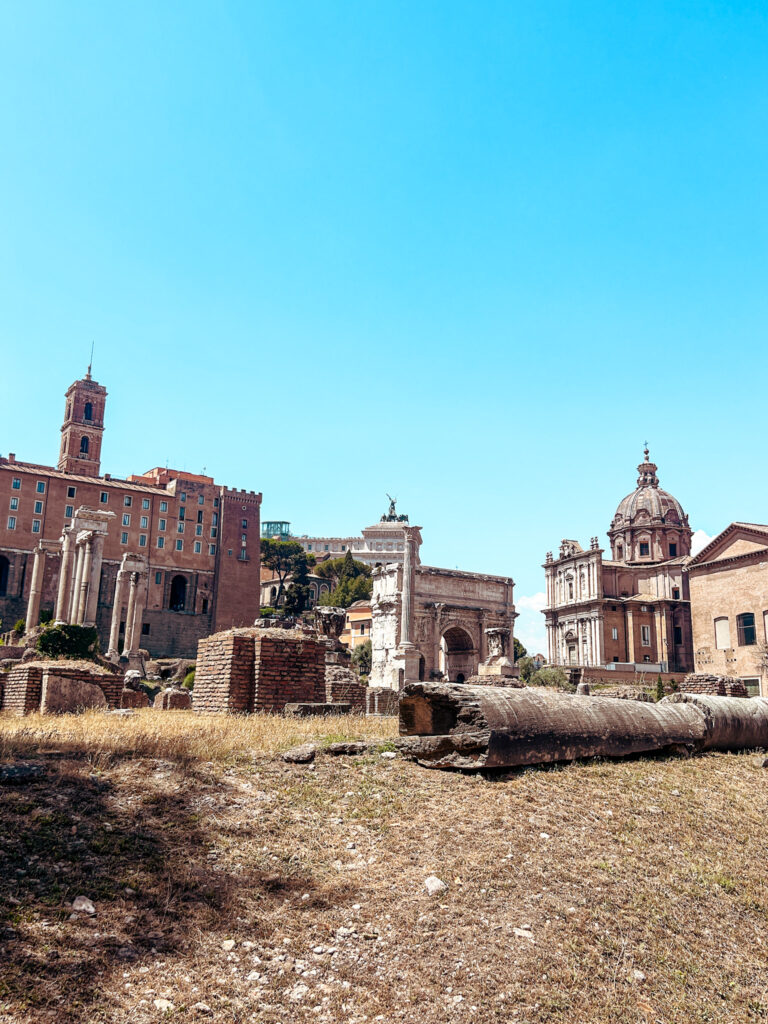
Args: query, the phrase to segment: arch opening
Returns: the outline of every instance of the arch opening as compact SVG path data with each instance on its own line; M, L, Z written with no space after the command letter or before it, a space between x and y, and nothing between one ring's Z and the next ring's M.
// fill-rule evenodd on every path
M187 582L185 577L181 575L177 575L172 578L170 593L169 604L169 610L180 611L184 611L186 603Z
M0 596L6 596L7 592L10 568L10 561L5 557L0 555Z
M461 626L451 626L443 633L440 643L440 670L443 678L453 682L464 682L467 678L476 674L478 666L477 651L472 636Z

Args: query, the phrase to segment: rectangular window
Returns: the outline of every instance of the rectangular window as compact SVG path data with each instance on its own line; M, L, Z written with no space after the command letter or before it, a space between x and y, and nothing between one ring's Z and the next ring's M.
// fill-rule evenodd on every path
M618 628L614 627L612 629L612 640L617 641L618 639Z
M159 536L157 540L157 547L161 549L162 548L164 548L165 539L163 536Z
M187 498L186 492L182 491L180 494L180 501L182 502L186 502L186 498Z
M209 555L215 555L216 551L216 545L214 544L209 544Z
M641 542L639 546L639 552L640 556L649 556L649 542Z
M213 501L213 505L215 509L219 507L219 498L215 497Z
M198 540L194 544L194 552L197 553L201 553L201 544Z
M669 554L670 558L677 557L677 543L669 543Z
M760 696L760 681L758 677L751 678L747 677L742 680L746 688L748 697L756 697Z
M144 534L140 534L139 539L139 546L144 548L147 544L147 536Z
M198 495L198 503L199 505L203 505L205 500L203 494Z
M167 501L161 501L160 506L160 512L166 513L168 509L168 505Z
M32 523L32 533L39 533L40 531L41 521L35 518Z
M140 528L143 529L147 529L148 527L148 517L144 516L140 516Z
M714 625L716 649L724 650L731 648L729 621L727 617L723 616L715 618Z
M641 645L645 647L650 647L651 644L650 627L649 625L641 625Z
M202 605L201 610L202 614L206 614L208 611L208 599L203 597L202 601Z
M185 509L186 508L182 507L179 509L179 513L178 517L180 521L184 521L185 519Z
M155 584L157 585L161 585L162 581L162 572L158 571L155 574Z
M241 541L243 545L245 545L247 541L247 535L243 534L241 536Z
M672 596L673 600L679 600L680 598L680 589L676 587L672 589Z
M202 511L198 511L197 516L197 523L202 525L203 521L203 513Z
M122 517L122 526L130 526L131 518L131 513L124 513Z
M16 517L12 516L9 516L7 525L9 530L16 530Z
M16 489L17 490L21 488L21 479L19 478L13 478L12 483L12 489Z
M76 487L70 485L67 489L67 497L73 499L76 495Z
M197 524L195 533L197 537L202 536L203 532L203 527L201 524Z
M108 492L101 492L100 495L100 503L105 504L109 503L108 502Z
M312 544L308 544L307 547L307 551L312 551Z
M682 646L682 626L673 626L673 642L675 646Z
M124 495L124 507L131 507L132 505L132 496L128 495Z
M182 551L183 549L183 540L177 538L176 543L176 550L178 551Z
M753 613L744 613L737 616L738 642L739 646L751 646L756 644L756 634L755 617Z
M211 538L216 538L217 536L217 529L216 527L212 527L210 533Z
M247 519L242 519L241 523L241 527L243 530L247 529L248 523Z
M34 506L34 515L38 515L42 514L43 510L43 501L35 501Z
M150 624L148 623L143 623L142 626L142 635L146 636L150 634Z
M166 529L166 519L160 517L159 522L159 530L161 531L165 531Z
M149 499L145 498L143 499L142 500L142 509L147 511L150 507L150 503Z
M346 545L341 545L341 549L342 551L346 551Z
M646 614L649 610L649 607L646 605L641 605L641 612L645 612Z
M68 504L65 508L65 517L68 518L72 518L73 516L73 506Z
M123 544L127 544L128 542L128 533L126 532L122 532L121 535L121 543Z
M10 510L18 510L19 504L19 499L16 497L12 497L10 500Z
M181 534L182 533L184 533L185 524L181 521L179 521L177 525L177 532Z
M214 526L218 526L218 513L213 512L212 517L212 525Z
M44 494L45 492L45 482L41 481L37 481L36 488L37 493Z

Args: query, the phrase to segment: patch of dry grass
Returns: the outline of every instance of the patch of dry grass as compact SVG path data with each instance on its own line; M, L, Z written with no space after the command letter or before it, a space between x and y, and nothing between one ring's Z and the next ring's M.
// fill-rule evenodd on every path
M276 753L287 745L329 734L385 739L395 731L388 720L203 719L191 715L150 713L123 721L94 713L89 719L0 720L4 748L28 751L34 734L49 752L36 758L49 766L49 780L0 793L0 1016L1 1024L109 1024L210 1020L227 1024L292 1022L524 1022L534 1024L727 1024L768 1020L766 773L751 754L583 763L484 777L426 770L397 756L319 757L314 768L285 765ZM82 892L96 902L96 917L69 921L71 901ZM438 897L428 897L423 879L435 872L449 887ZM202 754L199 765L180 755L184 743ZM175 1007L165 1019L154 1000L167 999ZM94 771L93 753L104 751L104 770ZM97 746L99 728L112 734ZM147 745L129 757L131 743Z

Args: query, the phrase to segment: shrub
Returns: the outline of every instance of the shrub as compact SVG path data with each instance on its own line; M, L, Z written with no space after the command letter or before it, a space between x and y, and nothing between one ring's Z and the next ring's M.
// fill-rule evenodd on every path
M529 685L534 686L539 686L550 687L571 692L575 692L575 686L570 683L568 674L563 669L554 667L552 668L542 668L532 674L529 680Z
M265 606L260 608L260 617L266 618L267 617L274 617L275 613L275 608L269 606Z
M41 625L46 625L53 620L53 609L46 608L41 610L40 617L40 621L39 619Z
M194 687L195 677L195 667L189 669L185 676L183 680L182 686L187 689L191 691Z
M352 650L351 660L352 664L358 675L367 677L370 673L372 665L372 645L370 640L366 640L364 643L357 646Z
M521 679L524 683L528 684L534 672L534 662L532 657L526 656L520 658L517 664L519 669Z
M98 634L96 628L67 624L46 627L38 638L36 646L38 651L50 657L80 658L93 660L98 650Z
M656 688L655 698L657 702L661 701L665 695L665 690L663 680L660 674L657 679Z
M26 624L24 619L18 619L13 628L13 632L19 635L25 633L25 628Z

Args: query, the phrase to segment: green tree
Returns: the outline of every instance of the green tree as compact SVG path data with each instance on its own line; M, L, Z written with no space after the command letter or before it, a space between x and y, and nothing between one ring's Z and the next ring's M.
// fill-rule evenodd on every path
M318 565L316 569L316 574L330 580L335 585L329 594L324 594L319 603L326 606L348 607L357 600L369 600L372 592L371 568L364 563L354 560L352 553L348 550L343 558L331 559Z
M295 578L297 574L305 580L299 586L305 586L308 567L314 564L314 556L306 553L301 544L295 541L282 541L269 538L261 538L261 561L263 565L274 573L278 580L278 589L275 601L275 607L280 607L286 581L289 576Z
M665 695L665 690L663 681L661 675L659 674L657 679L656 688L656 701L658 702L662 700Z
M534 686L543 686L575 692L575 686L570 683L568 674L562 668L542 668L532 674L529 681L529 685Z
M517 662L522 658L526 657L527 653L527 649L523 645L518 639L517 637L514 637L513 648L514 646L514 661Z
M293 556L290 583L286 590L284 604L285 612L290 615L298 615L305 610L309 602L310 593L309 588L309 567L314 564L314 556L308 554L302 549L300 553Z
M372 645L370 639L352 649L351 662L358 674L368 676L370 673L372 665Z
M530 657L524 656L517 661L521 679L524 683L528 684L534 672L534 660Z

